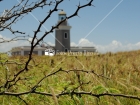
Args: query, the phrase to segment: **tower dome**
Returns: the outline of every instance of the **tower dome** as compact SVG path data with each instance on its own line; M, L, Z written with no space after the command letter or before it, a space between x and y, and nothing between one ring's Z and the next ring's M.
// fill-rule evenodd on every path
M66 14L62 9L59 13L59 15L66 15Z
M66 18L66 14L63 10L61 11L60 11L58 15L59 21L61 21Z

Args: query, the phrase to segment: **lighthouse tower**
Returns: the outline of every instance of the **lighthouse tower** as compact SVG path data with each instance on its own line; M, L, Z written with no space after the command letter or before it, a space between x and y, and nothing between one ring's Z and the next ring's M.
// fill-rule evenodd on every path
M61 24L59 25L58 29L55 30L55 48L57 52L66 52L70 51L70 32L71 26L69 26L67 20L65 21ZM60 13L58 15L58 23L65 19L66 17L66 13L64 11L60 11Z

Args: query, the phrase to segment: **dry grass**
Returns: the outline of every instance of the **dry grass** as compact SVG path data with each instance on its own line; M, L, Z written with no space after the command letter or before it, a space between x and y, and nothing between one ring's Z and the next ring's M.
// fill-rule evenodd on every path
M76 90L77 91L87 91L85 92L91 91L97 94L106 92L113 93L118 93L130 95L140 96L140 69L140 51L132 51L130 52L108 53L104 54L89 56L66 56L68 55L62 56L55 56L51 57L45 56L33 56L33 60L31 61L29 66L30 70L27 72L22 73L19 77L23 79L26 77L26 80L21 80L13 87L8 91L17 92L23 92L28 90L32 87L42 78L46 75L52 72L58 70L61 66L63 70L71 70L75 69L80 70L94 70L94 72L103 76L110 78L111 79L102 78L104 77L99 77L92 73L74 72L64 73L66 72L60 72L50 77L45 79L41 83L39 88L37 88L37 91L51 93L53 93L53 98L45 96L32 94L26 95L21 96L27 103L31 103L31 105L37 104L44 105L48 104L52 105L54 103L58 103L61 105L98 105L96 104L103 105L139 105L140 103L139 101L131 99L127 99L119 97L112 97L106 96L99 99L95 97L83 95L81 98L76 96L72 98L69 96L63 96L58 98L54 95L63 91L70 91L79 85L79 79L80 77L80 82L85 83L90 81L90 84L86 84ZM14 97L6 96L0 96L0 104L8 105L9 102L14 104L22 101ZM7 65L10 71L8 72L11 79L14 74L24 67L24 65L8 64ZM0 86L5 82L5 69L1 64L0 69ZM11 57L7 59L18 62L24 64L28 57ZM9 100L8 99L8 97L12 98Z

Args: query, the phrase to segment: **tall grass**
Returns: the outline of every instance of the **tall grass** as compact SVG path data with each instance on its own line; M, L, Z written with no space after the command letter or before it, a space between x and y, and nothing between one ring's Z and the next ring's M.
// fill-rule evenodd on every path
M67 56L69 55L61 56L56 55L52 57L46 56L36 56L34 55L32 60L29 66L29 71L23 72L19 77L24 80L17 81L17 84L10 88L8 91L15 92L24 92L29 90L42 78L46 75L52 72L57 70L61 67L64 70L92 70L96 73L104 77L100 77L92 73L74 72L70 72L68 73L64 72L60 72L56 74L45 79L41 82L40 87L37 88L37 91L51 93L53 94L53 97L45 96L43 95L31 94L19 96L31 105L58 105L56 104L63 105L139 105L140 103L139 101L132 99L124 98L120 97L106 96L98 98L91 96L87 95L77 96L75 95L72 97L69 95L62 96L58 98L55 95L62 92L62 91L69 92L78 86L79 86L79 82L78 77L81 83L86 83L90 81L90 83L83 85L79 88L74 91L84 91L88 92L91 91L96 94L105 93L105 92L112 93L124 94L138 96L140 97L140 59L140 51L132 51L130 52L108 53L89 56ZM15 61L21 65L14 64L12 63L6 65L10 71L8 73L9 78L12 78L18 71L24 67L24 64L28 58L25 56L8 57L2 56L0 62L4 63L7 59L10 61ZM0 105L9 105L9 103L12 105L19 105L19 103L24 105L24 102L17 97L11 96L0 96ZM0 85L3 85L5 82L6 70L5 68L1 63L0 68Z

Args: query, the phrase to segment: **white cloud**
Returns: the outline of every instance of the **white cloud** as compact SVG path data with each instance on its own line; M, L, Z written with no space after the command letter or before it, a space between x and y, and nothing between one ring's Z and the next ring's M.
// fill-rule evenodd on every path
M139 42L135 44L130 44L132 43L127 44L123 44L120 42L115 40L110 43L111 44L105 45L95 45L96 49L100 52L103 53L108 52L112 52L125 51L138 50L140 49L140 42Z
M50 42L47 42L47 44L51 46L55 46L55 44Z
M93 42L91 42L87 39L81 38L79 41L78 46L94 46Z
M4 39L5 40L10 40L10 38L5 37L1 35L0 36L2 38L3 38L2 40L1 38L0 41L0 52L6 52L11 50L13 46L14 47L21 46L25 46L29 45L29 42L27 41L18 41L6 42L2 43L1 42L3 42L3 39Z
M131 43L123 44L120 42L116 40L113 40L110 44L104 45L99 45L92 42L87 39L81 38L78 43L72 42L71 41L71 46L92 46L96 48L98 52L102 53L111 52L126 51L136 50L140 49L140 42L135 43L133 44ZM0 43L0 52L3 52L8 51L12 49L12 47L21 46L25 46L30 45L28 41L16 41L12 42L6 43ZM56 44L49 42L46 42L50 45L53 46ZM0 34L0 38L8 39L7 40L10 38L4 37L1 35ZM2 39L0 41L1 42ZM31 40L30 38L29 40Z
M31 38L28 38L28 40L31 44L33 38L29 37ZM36 44L37 40L37 39L35 39L34 41Z
M112 41L112 45L120 47L118 46L122 46L122 43L118 41L114 40Z
M0 36L0 39L3 38L1 34Z
M13 41L15 42L11 42L7 43L9 42L5 43L0 43L0 52L5 52L10 51L13 47L24 46L28 46L29 44L30 43L26 41L22 42L24 41Z
M140 42L136 43L137 44L135 45L140 47Z
M75 42L71 42L71 46L92 46L96 45L92 42L91 42L87 39L81 38L78 43L77 45Z
M76 46L77 44L75 42L71 42L71 46Z
M102 53L111 52L126 51L136 50L140 49L140 42L133 44L130 43L126 44L122 44L121 42L114 40L109 44L107 45L98 45L92 42L87 39L85 39L81 38L78 43L79 44L77 44L73 42L72 41L71 45L76 46L92 46L96 48L98 52Z

